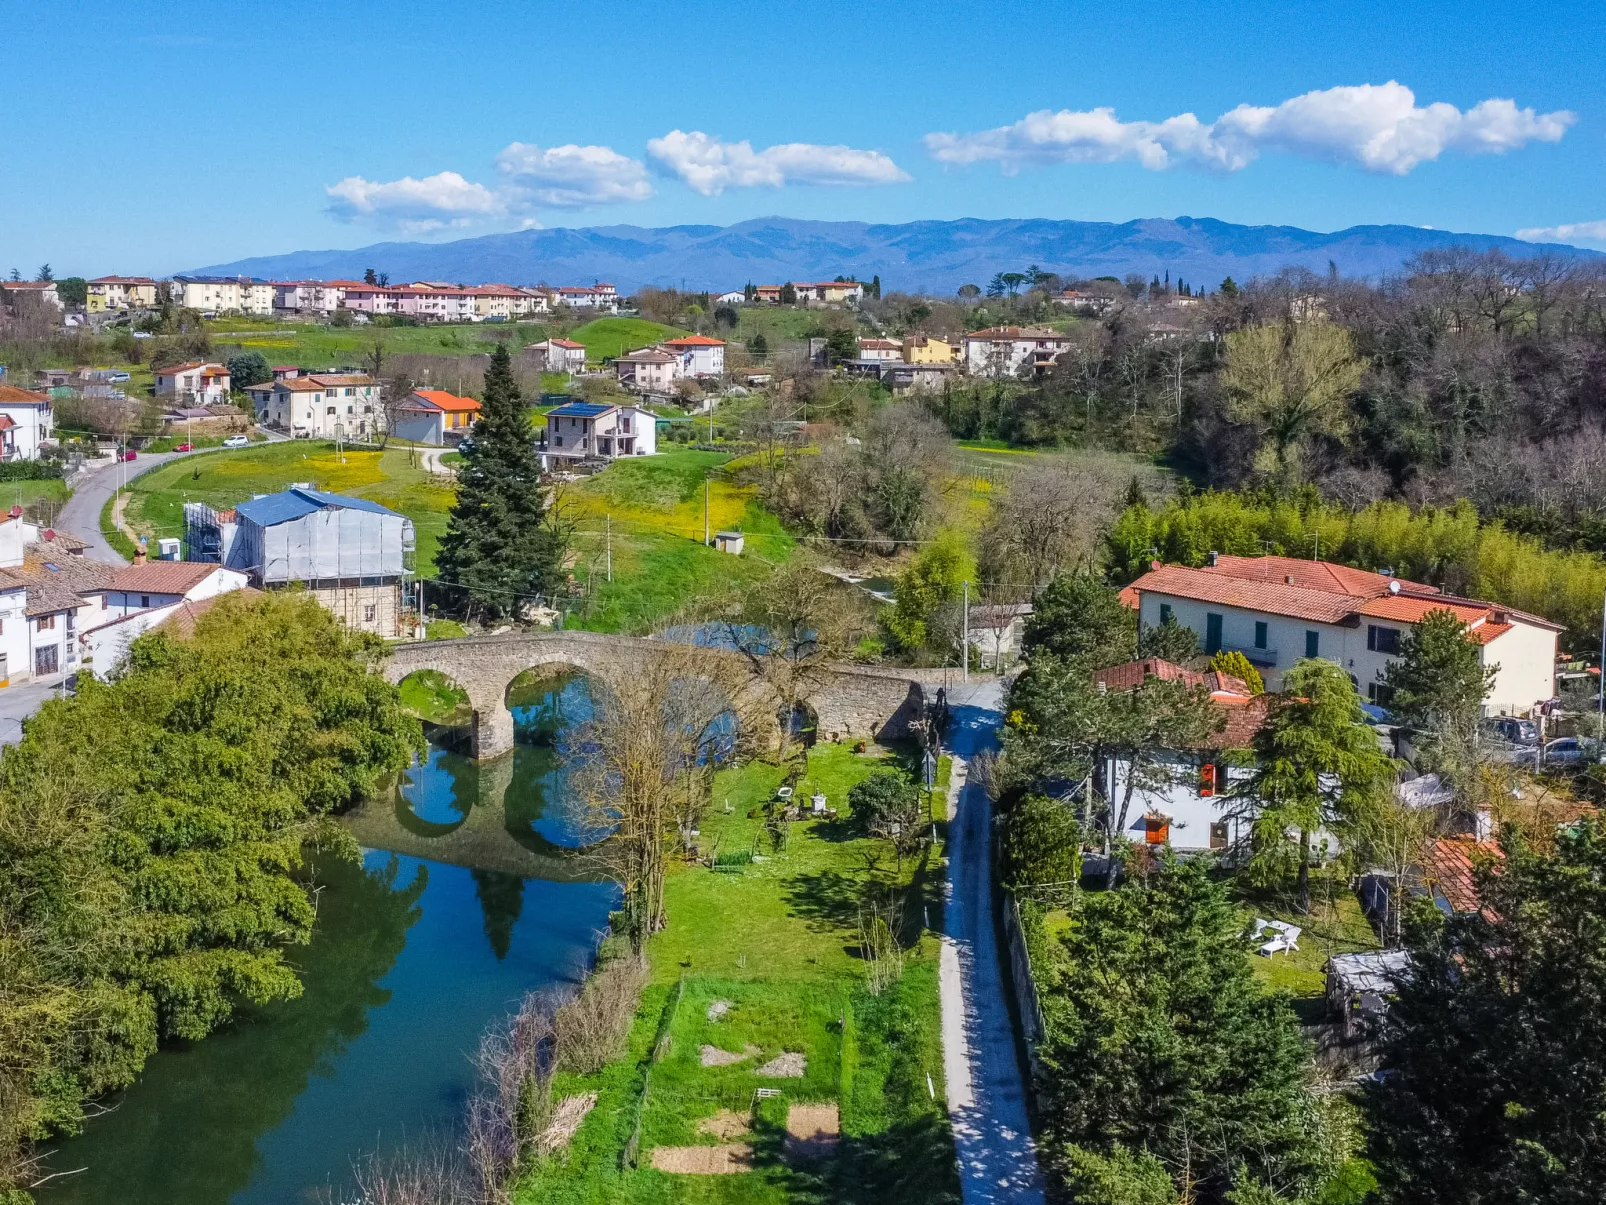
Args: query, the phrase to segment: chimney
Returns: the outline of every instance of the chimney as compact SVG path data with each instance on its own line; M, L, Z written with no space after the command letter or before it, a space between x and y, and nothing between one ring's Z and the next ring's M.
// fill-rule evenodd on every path
M1286 574L1284 580L1286 585L1290 585L1291 586L1295 584L1295 579L1293 574Z
M133 562L134 566L141 566L147 563L147 543L146 539L142 537L134 553Z
M1219 554L1216 550L1211 550L1208 554L1208 566L1213 568L1218 566Z

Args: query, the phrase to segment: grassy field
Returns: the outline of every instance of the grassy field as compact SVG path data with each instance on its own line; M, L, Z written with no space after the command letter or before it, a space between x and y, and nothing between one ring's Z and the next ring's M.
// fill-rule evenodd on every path
M65 482L60 479L0 481L0 507L9 509L13 505L22 506L30 519L50 527L69 495Z
M580 582L589 584L590 596L572 623L599 631L643 632L699 597L717 595L758 578L792 554L795 544L776 518L758 503L755 486L739 484L722 470L731 460L723 453L682 450L616 463L604 472L564 487L560 503L575 528L573 573ZM703 546L705 476L709 481L709 526L712 531L739 529L749 536L746 550L740 558ZM606 580L611 530L612 582Z
M432 573L435 553L456 491L450 479L429 473L415 465L413 452L397 448L384 451L346 451L337 459L333 444L319 441L295 441L266 444L225 455L199 455L166 465L133 481L124 519L135 531L149 537L182 535L184 501L201 501L221 509L249 499L255 494L276 492L294 482L309 481L317 488L367 498L405 514L414 521L417 537L417 565L420 573Z
M897 867L884 845L854 837L843 820L795 822L781 850L748 812L771 798L785 775L781 767L753 763L717 777L714 814L702 825L702 849L761 856L726 872L677 863L666 884L669 926L648 944L653 977L636 1018L629 1055L594 1077L559 1076L556 1093L597 1090L600 1099L569 1148L519 1188L521 1205L620 1202L958 1202L958 1184L945 1110L936 979L938 940L923 922L940 923L940 848ZM726 1111L748 1119L755 1166L747 1173L716 1176L677 1175L650 1168L653 1147L715 1144L703 1123ZM860 904L870 888L902 899L903 974L879 995L868 992L858 933ZM837 1153L813 1163L786 1160L780 1147L790 1103L836 1103L843 1137ZM798 794L818 789L845 817L848 788L889 761L830 744L813 749ZM790 1079L760 1079L753 1069L785 1051L805 1056L804 1075ZM640 1166L621 1171L621 1156L639 1113ZM727 1066L703 1066L703 1046L751 1055ZM660 1031L668 1038L643 1100L645 1071ZM779 1088L780 1096L756 1102L759 1087ZM722 1020L709 1013L718 1000L732 1006Z
M434 355L455 356L487 354L503 341L516 348L549 336L550 327L534 323L445 325L409 327L336 327L299 323L278 323L227 318L208 323L214 342L221 348L238 347L262 352L272 362L289 361L313 367L359 366L376 343L383 347L386 355Z
M587 347L587 360L594 363L686 333L681 329L637 318L619 317L608 317L593 320L570 331L566 337Z

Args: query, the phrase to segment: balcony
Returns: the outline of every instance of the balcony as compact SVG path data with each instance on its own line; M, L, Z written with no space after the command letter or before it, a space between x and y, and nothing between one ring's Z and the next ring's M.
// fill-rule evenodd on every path
M1258 668L1274 668L1278 662L1278 651L1274 648L1258 648L1242 646L1231 644L1222 644L1221 651L1230 653L1234 652L1242 654L1250 663Z

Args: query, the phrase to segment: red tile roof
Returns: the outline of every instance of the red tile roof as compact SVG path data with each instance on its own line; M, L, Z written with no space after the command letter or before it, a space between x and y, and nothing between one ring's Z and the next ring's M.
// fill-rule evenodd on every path
M690 335L664 341L665 346L679 347L714 346L725 346L724 341L701 335Z
M7 385L0 384L0 404L17 404L38 405L50 403L51 397L46 393L31 391Z
M1229 606L1327 623L1338 623L1353 614L1358 600L1355 596L1306 587L1288 585L1280 581L1251 580L1178 565L1163 565L1138 578L1129 588L1136 591L1166 594Z
M1387 575L1327 562L1280 556L1245 557L1222 554L1210 572L1225 576L1264 581L1270 580L1307 588L1366 597L1390 593L1390 585L1397 582L1401 589L1421 593L1438 593L1436 588Z
M222 566L214 563L157 560L129 566L117 571L105 588L113 591L182 594L193 588Z
M1236 678L1212 670L1199 672L1159 658L1148 658L1105 668L1095 673L1095 680L1112 690L1134 690L1149 678L1180 682L1189 687L1202 687L1209 691L1211 702L1224 714L1225 728L1204 742L1204 748L1241 748L1249 746L1269 715L1274 696L1251 695L1246 684Z
M1456 913L1476 912L1481 906L1474 873L1475 863L1490 859L1501 860L1504 854L1494 842L1480 842L1467 838L1438 838L1429 843L1420 861L1424 884L1435 897L1441 897Z
M475 399L456 396L446 391L438 390L421 390L414 390L413 396L422 398L444 411L468 412L481 410L481 403Z

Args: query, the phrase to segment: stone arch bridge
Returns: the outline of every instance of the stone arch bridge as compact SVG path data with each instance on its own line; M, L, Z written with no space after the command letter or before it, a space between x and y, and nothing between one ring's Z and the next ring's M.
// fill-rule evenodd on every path
M476 759L494 758L512 750L514 741L514 720L505 702L508 685L523 671L549 666L575 669L606 681L671 648L683 653L687 647L660 640L577 631L539 631L393 645L383 671L393 684L418 670L438 670L467 693L472 710L471 751ZM813 712L822 738L885 740L905 736L945 680L945 671L899 669L835 664L819 673L814 689L804 700ZM706 649L708 656L735 657L739 654Z

